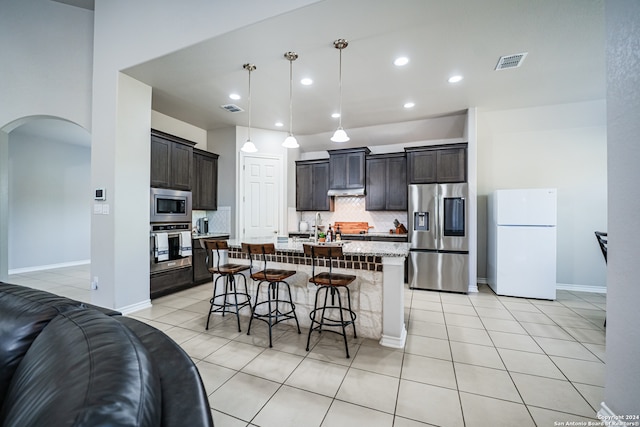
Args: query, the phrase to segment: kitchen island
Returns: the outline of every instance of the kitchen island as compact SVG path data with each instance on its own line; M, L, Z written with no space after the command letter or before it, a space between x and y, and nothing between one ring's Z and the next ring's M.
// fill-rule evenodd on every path
M408 254L409 248L407 243L390 242L342 241L343 257L335 261L333 271L358 276L350 286L352 297L352 305L357 314L356 325L358 336L377 340L384 346L399 348L405 347L406 329L404 321L404 261ZM308 282L311 275L311 258L303 254L303 242L290 239L285 243L275 243L277 254L267 256L268 268L295 270L296 274L286 280L290 285L298 319L301 325L308 328L310 324L309 313L313 308L316 290L316 286ZM274 241L265 239L230 240L228 254L221 255L229 257L229 262L249 265L249 255L242 251L242 243L269 243ZM247 282L251 295L255 296L255 284L249 278ZM255 271L263 268L261 261L254 258L253 265ZM327 267L316 267L323 272Z

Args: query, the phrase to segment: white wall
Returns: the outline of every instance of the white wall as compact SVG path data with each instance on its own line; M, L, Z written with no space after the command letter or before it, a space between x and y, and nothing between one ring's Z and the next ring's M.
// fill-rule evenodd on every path
M90 129L91 119L92 46L93 42L93 12L48 0L2 0L0 7L0 52L2 64L0 73L0 128L15 120L36 115L60 117L78 124L86 129Z
M636 46L640 37L640 3L636 0L608 0L605 7L607 35L607 106L608 130L609 230L608 272L606 369L604 399L604 405L610 409L602 415L640 415L640 352L640 312L637 307L640 300L640 265L639 261L640 223L637 219L637 214L640 210L640 193L637 186L640 181L640 99L640 52Z
M212 130L207 132L207 138L208 150L219 155L218 164L218 207L230 207L230 237L235 239L236 221L237 214L236 209L236 202L237 186L236 177L237 173L236 168L236 131L235 127L227 127L227 128Z
M10 224L8 236L8 246L9 250L8 265L9 270L21 269L25 270L70 263L85 263L89 261L90 225L90 148L51 140L46 140L22 133L18 129L10 134L9 143L9 212Z
M503 188L519 188L552 187L558 189L558 232L557 281L561 284L603 288L605 284L605 265L593 232L607 230L607 155L605 101L589 102L503 111L478 112L478 227L478 276L486 279L486 196L493 190Z
M2 1L0 8L0 52L2 64L0 68L0 164L0 279L7 279L8 265L8 147L8 133L20 124L32 117L58 117L78 124L88 130L91 126L91 97L93 30L93 12L47 0L21 0L17 1Z
M151 111L151 127L156 130L180 137L196 143L195 148L207 150L207 131L185 122L155 111Z

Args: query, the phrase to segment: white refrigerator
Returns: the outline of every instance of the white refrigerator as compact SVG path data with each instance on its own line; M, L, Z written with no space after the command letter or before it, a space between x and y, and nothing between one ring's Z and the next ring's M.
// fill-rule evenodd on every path
M519 189L497 190L490 194L488 200L488 227L487 280L489 285L497 295L556 300L556 257L557 189L545 189Z

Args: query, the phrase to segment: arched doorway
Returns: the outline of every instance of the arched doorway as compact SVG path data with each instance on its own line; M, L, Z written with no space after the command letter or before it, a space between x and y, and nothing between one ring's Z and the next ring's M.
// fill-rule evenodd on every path
M78 125L59 118L38 116L24 118L10 123L2 128L5 159L0 165L0 180L5 191L0 192L3 208L0 216L4 233L0 233L0 244L6 252L5 277L9 282L44 288L73 297L82 297L80 290L88 292L89 285L90 233L90 183L91 159L90 134Z

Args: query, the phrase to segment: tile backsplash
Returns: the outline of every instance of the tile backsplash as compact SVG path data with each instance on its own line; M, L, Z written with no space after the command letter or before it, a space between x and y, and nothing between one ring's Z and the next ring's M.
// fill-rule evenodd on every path
M367 222L372 227L369 232L389 232L390 229L395 229L394 220L396 219L407 227L407 211L365 211L365 197L336 197L334 201L334 212L321 212L322 224L326 226L337 221L344 222ZM315 220L315 212L296 212L296 221L290 220L293 216L289 211L289 231L298 231L298 222L305 219L311 227Z
M209 232L222 233L231 233L231 207L227 206L219 206L216 211L208 211L194 210L192 213L192 228L196 229L198 219L204 217L208 217L209 228Z

